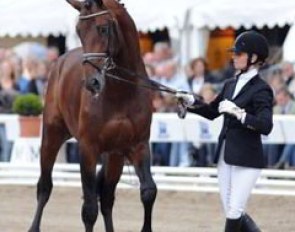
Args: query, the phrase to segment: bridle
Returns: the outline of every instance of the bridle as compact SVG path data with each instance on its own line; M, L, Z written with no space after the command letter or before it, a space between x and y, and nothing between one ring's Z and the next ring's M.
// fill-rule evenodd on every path
M140 75L125 68L119 66L114 62L112 57L106 52L102 52L100 53L83 53L82 57L83 59L83 64L87 63L94 67L102 76L107 76L111 78L128 84L150 89L156 91L166 92L171 94L176 95L176 93L190 93L186 91L179 91L161 84L146 77L147 76ZM134 77L138 77L142 79L144 83L138 84L133 81L128 80L119 76L108 72L108 71L116 69L130 76ZM79 18L81 20L87 20L95 17L99 17L103 15L110 14L111 16L111 12L107 10L87 15L80 15ZM91 61L98 59L104 59L102 67L97 66L97 65ZM200 97L199 95L195 97Z
M112 58L111 58L107 52L102 52L98 53L83 53L82 58L83 64L88 63L94 67L95 69L103 71L105 70L105 71L109 69L113 66L114 63ZM107 14L111 14L110 11L106 10L103 11L87 15L80 15L79 18L81 20L86 20L97 17L102 16ZM93 60L102 59L100 58L104 59L104 63L102 68L99 67L91 61Z

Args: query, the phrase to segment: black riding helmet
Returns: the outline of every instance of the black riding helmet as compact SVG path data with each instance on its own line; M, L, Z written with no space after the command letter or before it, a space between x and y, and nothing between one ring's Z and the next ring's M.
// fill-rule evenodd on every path
M249 58L248 63L248 67L253 64L260 62L260 63L264 63L269 54L269 48L268 43L265 37L257 32L253 31L248 31L241 33L236 39L234 45L234 46L229 50L235 53L239 53L243 52L248 54ZM257 55L257 58L256 62L252 63L251 62L252 57L253 53Z

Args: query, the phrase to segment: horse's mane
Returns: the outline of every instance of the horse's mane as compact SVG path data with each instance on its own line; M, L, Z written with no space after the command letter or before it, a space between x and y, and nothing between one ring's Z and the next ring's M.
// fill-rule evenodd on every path
M129 41L124 45L128 47L132 54L137 54L137 60L141 62L140 55L140 48L138 38L137 39L138 32L134 21L123 4L120 1L116 0L102 0L105 7L110 10L117 20L118 24L124 29L122 32L125 41ZM139 67L137 63L137 67Z
M124 4L120 2L122 1L121 0L102 0L104 5L109 9L115 14L116 18L120 17L122 19L123 16L125 23L125 27L127 23L128 24L128 28L133 30L136 34L137 32L137 30L134 21L127 11ZM96 0L95 0L93 1L98 1Z
M97 4L99 6L100 6L106 1L102 0L85 0L86 4L87 2L91 3L90 2ZM118 3L118 6L119 4L122 8L126 8L124 6L124 3L121 3L121 0L113 0L113 1Z

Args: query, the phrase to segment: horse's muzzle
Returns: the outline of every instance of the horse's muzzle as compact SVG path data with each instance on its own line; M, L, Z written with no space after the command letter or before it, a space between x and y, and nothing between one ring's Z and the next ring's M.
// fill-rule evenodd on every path
M105 73L98 72L98 73L87 78L86 79L86 89L90 91L93 95L95 95L101 92L103 89L105 85Z

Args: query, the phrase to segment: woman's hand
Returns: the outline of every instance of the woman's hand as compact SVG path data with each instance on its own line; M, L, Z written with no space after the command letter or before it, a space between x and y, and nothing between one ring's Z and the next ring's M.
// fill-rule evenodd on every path
M240 108L233 102L226 99L219 103L218 111L222 114L222 113L226 113L231 115L235 117L239 120L241 121L245 116L246 114L245 110Z
M183 102L183 104L187 107L189 107L193 105L195 101L195 99L194 95L189 93L185 93L177 92L176 95L175 95L179 102Z

